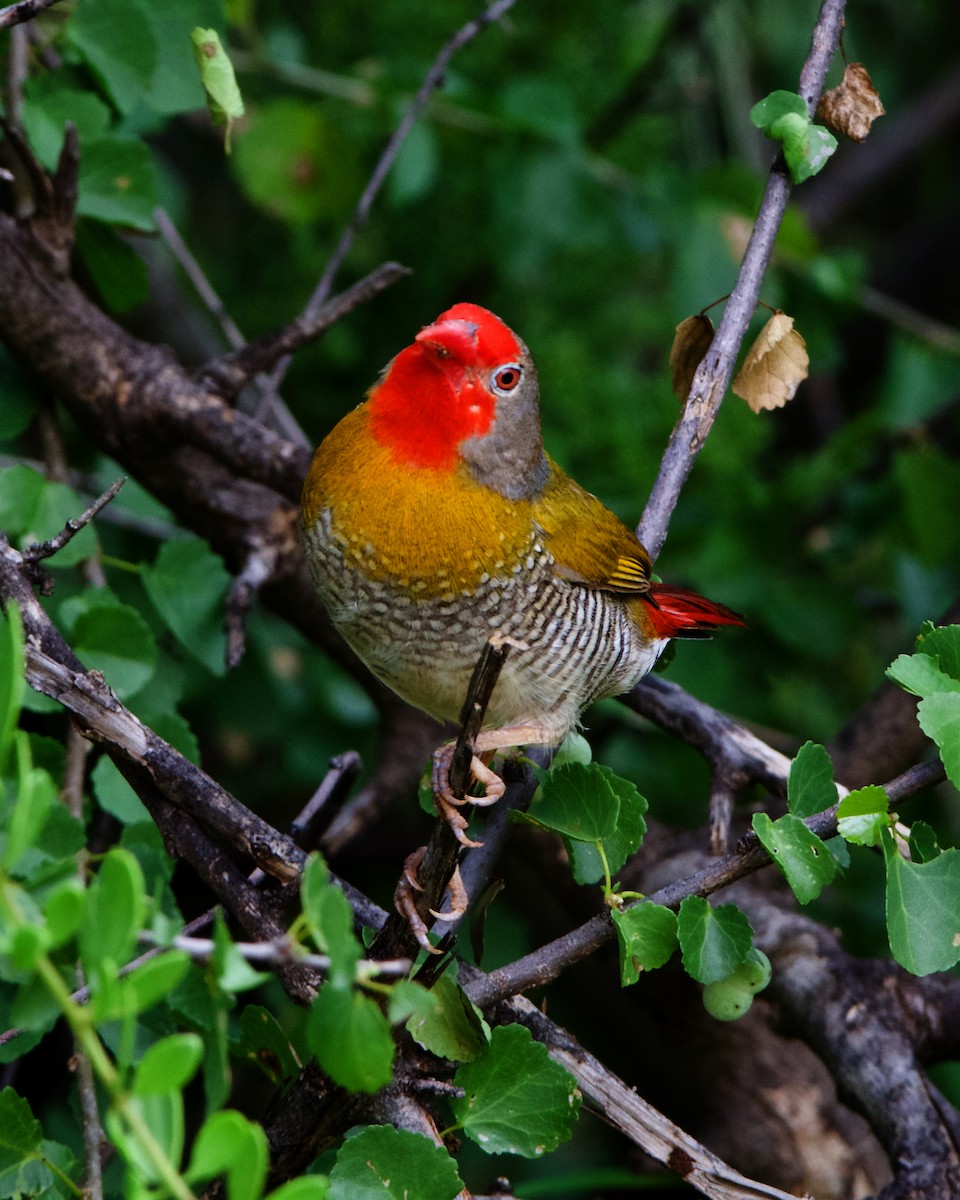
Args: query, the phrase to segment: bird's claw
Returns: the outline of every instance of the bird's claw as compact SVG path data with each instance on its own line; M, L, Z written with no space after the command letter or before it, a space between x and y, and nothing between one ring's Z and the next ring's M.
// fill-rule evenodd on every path
M423 890L417 879L417 873L425 855L427 847L423 846L412 853L405 860L402 873L394 894L394 904L397 911L407 922L411 932L419 945L427 952L434 955L442 952L430 943L428 929L416 908L416 893Z
M458 810L469 803L483 807L496 803L505 794L505 785L502 779L476 755L471 756L470 769L471 778L485 788L483 796L457 796L450 785L450 773L456 748L453 742L438 748L434 755L432 777L432 784L435 806L442 819L447 823L459 843L469 848L479 847L483 844L472 840L466 836L467 821Z
M416 908L416 893L424 891L417 877L427 849L425 846L411 853L404 862L403 870L394 895L395 908L405 919L418 944L427 952L433 954L442 953L429 941L429 930ZM449 911L429 910L432 916L439 920L448 921L459 919L467 911L469 899L457 866L455 866L447 885L450 903Z

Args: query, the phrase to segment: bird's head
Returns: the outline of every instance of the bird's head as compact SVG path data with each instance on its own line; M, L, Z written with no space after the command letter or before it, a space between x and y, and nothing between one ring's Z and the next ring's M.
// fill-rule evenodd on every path
M413 343L394 358L369 394L371 429L377 440L391 449L397 461L412 467L453 471L462 460L478 480L512 499L533 497L541 490L548 472L540 430L538 385L535 367L526 346L497 316L480 306L459 302L418 333Z

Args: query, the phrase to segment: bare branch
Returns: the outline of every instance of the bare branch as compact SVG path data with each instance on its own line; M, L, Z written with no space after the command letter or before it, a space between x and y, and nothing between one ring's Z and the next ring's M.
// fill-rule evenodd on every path
M125 477L120 477L111 485L77 518L70 518L60 533L41 543L31 543L22 552L22 557L25 562L33 563L51 557L61 550L87 525L94 519L101 510L115 498L125 483Z
M56 4L59 0L17 0L19 1L0 10L0 30L9 28L32 19L40 13Z
M266 335L243 346L235 352L207 362L198 371L200 377L214 385L224 395L234 395L255 376L270 367L285 355L316 339L330 327L348 313L368 301L409 272L407 268L398 263L386 262L332 300L315 309L306 308L301 315L277 332Z
M275 569L280 549L278 545L261 541L251 551L239 574L232 581L226 603L227 642L226 663L229 670L238 666L244 654L246 622L255 599L260 589L271 577Z
M737 278L712 344L696 372L686 404L662 458L658 474L636 533L655 561L667 536L669 521L682 488L709 433L733 373L736 356L758 300L762 279L773 253L775 240L792 190L782 158L779 154L771 169L765 192ZM799 90L812 117L829 65L839 41L845 0L824 0L814 32L811 51L801 72Z
M290 835L303 849L314 845L323 824L329 822L331 810L335 811L344 798L362 766L361 758L354 750L348 750L330 759L328 772L318 788L290 826Z
M246 340L199 263L182 238L170 217L161 206L153 210L153 219L161 236L175 259L188 278L204 305L219 325L226 343L234 349L240 349L246 344Z

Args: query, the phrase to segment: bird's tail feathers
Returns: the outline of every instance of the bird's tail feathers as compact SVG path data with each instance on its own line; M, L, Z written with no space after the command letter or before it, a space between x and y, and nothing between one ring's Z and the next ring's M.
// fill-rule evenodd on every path
M707 638L716 627L725 625L744 626L745 622L739 614L725 606L707 599L692 590L654 582L643 597L648 606L648 615L658 636L668 638Z

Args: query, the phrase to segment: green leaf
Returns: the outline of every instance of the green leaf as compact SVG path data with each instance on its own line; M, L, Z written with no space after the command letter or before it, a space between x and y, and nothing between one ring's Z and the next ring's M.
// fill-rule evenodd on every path
M144 101L157 65L158 53L156 40L149 17L149 7L138 0L78 0L66 28L66 37L80 53L120 112L127 113Z
M193 1077L200 1064L203 1053L203 1041L197 1034L184 1033L167 1036L149 1047L136 1067L132 1087L133 1094L142 1096L182 1090Z
M437 177L439 162L439 155L436 135L431 127L423 122L418 122L412 129L401 147L389 176L387 186L390 199L395 206L401 206L420 199L427 193Z
M81 881L75 876L62 881L48 895L43 904L44 918L50 939L50 949L56 949L74 937L83 922L86 904L87 892Z
M838 793L833 778L833 767L829 756L823 746L808 741L799 750L790 767L787 788L787 799L789 811L800 818L807 817L823 811L837 803Z
M7 828L0 860L7 869L14 870L27 852L37 846L41 834L57 803L57 789L48 772L32 767L29 740L25 733L17 731L14 738L17 762L16 793L12 809L7 819Z
M917 640L916 651L935 657L941 669L954 680L960 680L960 625L935 626L930 623L925 623Z
M250 1004L245 1007L240 1018L240 1054L260 1068L275 1085L296 1074L300 1065L295 1056L288 1037L274 1015L263 1006Z
M136 250L109 225L90 219L81 219L76 226L76 248L105 306L113 313L118 314L126 312L147 300L150 288L146 263Z
M196 63L206 97L208 110L214 126L225 127L225 150L229 155L231 147L231 129L232 121L244 115L244 106L231 61L223 47L216 30L197 27L192 30L191 38Z
M421 1017L433 1012L440 1004L439 998L434 992L411 980L401 979L391 986L388 999L388 1018L391 1024L398 1024L416 1017Z
M359 992L333 986L329 983L321 988L311 1007L307 1028L308 1041L321 1067L336 1082L350 1091L374 1093L391 1081L395 1049L389 1022L373 1000Z
M301 897L304 913L311 935L319 950L330 956L329 986L351 989L356 976L356 965L363 952L354 931L354 920L352 910L342 890L329 882L327 867L320 855L314 853L308 859L301 877Z
M890 827L889 801L884 789L876 785L869 785L851 792L841 800L838 809L838 831L845 840L856 844L872 846L879 844L882 830Z
M337 1156L336 1164L330 1174L329 1200L452 1200L463 1188L455 1163L444 1149L420 1134L385 1126L370 1126L346 1139Z
M677 916L677 932L685 970L700 983L708 984L726 978L743 962L752 944L752 930L746 915L732 903L713 908L704 898L689 895L681 904Z
M45 1164L42 1129L32 1112L29 1103L8 1086L0 1092L0 1186L2 1195L12 1197L40 1195L52 1183L52 1176Z
M640 846L646 833L645 814L649 805L633 783L616 775L609 767L594 763L591 769L600 773L611 787L619 803L616 826L609 836L602 839L601 844L610 874L614 875ZM566 838L565 843L571 862L572 871L577 882L583 884L595 883L604 878L603 862L596 845Z
M940 669L937 659L925 653L917 653L910 655L903 654L897 657L887 670L886 675L903 689L921 698L941 692L960 691L960 680L953 678Z
M176 950L169 950L141 964L123 979L127 1002L127 1011L135 1013L144 1012L169 995L185 976L190 965L190 959L186 953Z
M545 1046L535 1041L525 1026L513 1025L493 1029L489 1044L478 1058L459 1067L454 1080L455 1085L464 1089L464 1096L452 1101L455 1117L465 1134L489 1153L512 1153L533 1158L553 1150L570 1137L580 1106L581 1098L573 1078L563 1067L552 1061Z
M802 117L808 117L806 103L799 94L783 90L778 90L771 93L752 107L749 114L751 122L758 128L766 132L781 118L790 114Z
M331 1194L329 1177L320 1175L300 1176L290 1181L279 1188L269 1193L265 1200L326 1200Z
M155 227L153 213L159 202L153 161L149 147L139 139L109 135L88 143L80 165L77 214L113 224L152 233Z
M773 822L767 813L756 813L753 818L753 828L762 843L785 876L800 903L805 904L813 900L834 877L838 868L837 862L821 839L811 832L799 817L788 814Z
M89 887L85 919L80 935L80 950L86 971L91 975L105 958L119 965L130 958L146 913L145 885L141 869L136 859L129 851L114 847L106 853L97 874Z
M183 1098L180 1092L169 1091L141 1096L131 1094L127 1101L129 1107L149 1129L152 1136L168 1159L176 1164L180 1162L184 1146L184 1113ZM104 1123L111 1140L134 1170L147 1184L160 1183L156 1164L122 1118L115 1107L106 1110Z
M158 655L156 643L150 627L138 611L130 605L111 603L95 605L79 615L73 627L72 637L76 654L89 669L99 671L120 699L126 699L140 691L151 679L156 668Z
M230 583L230 577L218 556L201 539L183 539L165 543L152 567L145 568L142 578L153 605L183 648L215 675L220 676L225 670L224 600Z
M266 1135L260 1125L250 1121L237 1111L223 1110L210 1115L201 1127L194 1144L187 1176L191 1183L226 1174L226 1191L228 1200L258 1200L262 1192L268 1164L268 1148Z
M909 840L910 860L915 863L927 862L936 858L942 853L935 830L927 823L921 820L913 822L911 826Z
M101 808L123 824L135 824L149 819L149 813L133 789L122 775L116 766L107 756L103 756L96 764L90 776L94 794Z
M559 79L524 75L506 83L500 92L500 108L505 117L517 126L564 146L575 147L580 139L580 124L573 93L568 83Z
M431 992L437 1003L432 1010L416 1014L408 1020L406 1028L417 1043L439 1057L461 1062L472 1061L486 1048L488 1037L488 1031L479 1010L468 999L448 971L434 982Z
M251 201L281 220L296 223L312 223L324 218L340 219L350 208L359 174L356 149L332 120L320 111L316 103L286 98L262 103L251 111L248 126L238 141L232 160L244 191Z
M253 988L270 978L269 974L257 970L250 965L233 942L221 912L217 911L213 930L214 951L210 966L217 985L222 991L233 994Z
M933 444L920 444L901 451L894 458L894 476L899 487L901 501L899 510L906 526L911 549L925 566L938 567L941 563L955 560L960 553L960 529L958 523L931 519L932 515L950 511L960 493L960 465ZM924 653L936 653L924 646Z
M678 943L676 914L671 910L656 904L641 902L621 910L613 909L611 915L617 933L621 968L621 985L627 986L638 981L640 972L658 968L669 960Z
M797 94L779 90L770 94L750 110L751 122L772 139L781 142L785 160L794 183L799 183L819 172L837 148L837 140L823 127L812 124L803 98Z
M26 85L23 118L32 149L49 172L55 170L63 146L66 121L72 122L76 128L82 152L88 142L106 134L111 120L111 109L92 92L53 84L51 75L45 74L29 80Z
M917 713L919 723L924 732L937 744L948 779L954 786L960 788L960 692L950 692L931 695L919 703Z
M22 621L19 610L13 602L8 602L6 609L0 611L0 777L4 774L20 712L25 685L24 672L24 639Z
M577 841L590 842L600 841L614 832L619 814L619 799L610 782L613 772L600 770L596 764L583 765L576 762L568 762L549 772L541 787L541 799L525 817L529 822Z
M149 4L149 17L157 44L158 53L157 66L152 79L147 103L159 114L168 114L192 112L201 108L204 102L203 90L198 79L190 39L190 30L198 24L209 25L223 19L223 5L220 0L164 0L164 4Z
M901 965L917 976L950 969L960 960L960 850L948 849L929 862L911 863L901 858L892 834L888 831L882 834L887 884L886 909L887 930L892 954Z

